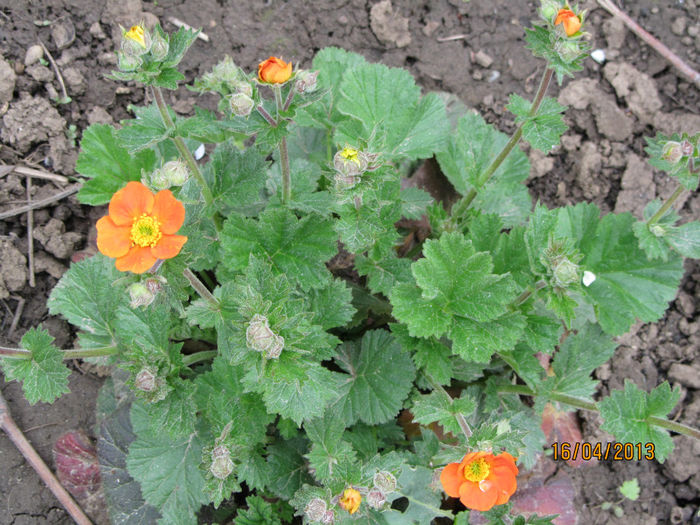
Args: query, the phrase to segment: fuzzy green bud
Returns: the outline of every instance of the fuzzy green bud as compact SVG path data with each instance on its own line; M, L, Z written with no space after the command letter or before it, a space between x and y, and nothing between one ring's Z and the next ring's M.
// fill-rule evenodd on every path
M312 71L305 70L299 71L296 75L295 90L299 93L310 93L314 92L317 88L317 79L319 72L317 71Z
M685 156L692 156L694 151L694 147L692 143L691 142L687 140L683 140L681 143L681 151L684 157Z
M367 493L366 500L367 504L372 508L378 510L383 507L387 500L385 494L380 489L374 488Z
M321 523L324 525L333 525L335 522L335 515L334 510L331 509L327 510L323 517L322 516Z
M378 471L374 476L373 481L375 488L379 489L385 493L390 493L396 490L397 486L397 481L394 475L389 472L385 471Z
M150 50L152 43L152 39L149 31L142 25L135 25L128 30L122 29L122 40L120 46L121 49L124 54L132 56L139 56L145 54Z
M540 7L539 12L543 19L547 20L548 22L552 22L557 14L562 5L556 0L543 0Z
M672 164L675 164L679 162L683 156L682 147L680 143L673 141L669 141L663 146L662 153L662 158Z
M233 84L240 79L240 70L233 60L228 55L225 58L214 66L211 73L215 80L224 83Z
M274 333L270 327L266 317L256 313L251 320L246 330L246 339L248 346L254 350L261 352L268 358L274 359L279 357L284 347L284 338Z
M155 298L155 294L147 287L147 285L141 282L137 282L130 285L127 289L130 297L130 304L131 308L135 308L143 306L147 306L151 304Z
M162 61L168 55L169 49L169 44L167 40L158 33L155 33L152 39L152 42L150 50L152 58L157 61Z
M247 94L240 92L229 96L228 98L231 111L234 115L242 117L247 117L251 112L255 105L254 100Z
M556 263L553 269L554 281L555 285L561 287L566 287L578 281L579 279L579 266L568 259L565 257Z
M170 185L171 186L181 186L185 184L190 176L190 172L183 160L178 159L166 162L160 169L164 174Z
M249 96L247 97L252 97L253 92L253 88L250 82L244 81L246 80L237 79L230 83L231 88L235 93L239 93Z
M209 470L212 475L218 479L223 480L230 476L234 469L234 464L231 458L229 449L226 446L220 445L214 448L212 452L212 462Z
M139 56L129 55L121 51L117 52L118 62L118 68L122 71L128 72L132 72L138 70L144 61Z
M568 63L572 62L576 59L581 55L581 45L579 41L575 40L567 40L559 40L555 45L555 50L559 55L563 61Z
M322 520L326 513L327 509L327 503L323 500L319 498L314 498L308 502L304 509L304 513L309 522L318 522Z

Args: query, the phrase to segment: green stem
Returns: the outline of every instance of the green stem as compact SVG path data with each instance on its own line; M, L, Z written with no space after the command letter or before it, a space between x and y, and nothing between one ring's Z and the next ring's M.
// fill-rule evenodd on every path
M472 432L464 416L460 413L456 413L455 417L464 435L468 439L472 436ZM453 399L445 389L436 381L433 378L426 374L426 377L433 388L435 390L439 392L449 401L450 405L453 403Z
M678 199L685 189L682 185L679 185L675 191L667 200L662 206L647 222L648 227L654 224L670 209L674 202Z
M200 186L206 205L209 206L213 203L213 195L200 169L191 153L180 136L172 136L171 138L177 149ZM175 125L170 115L161 90L158 86L153 86L153 92L155 100L163 121L167 129L173 131L175 130Z
M218 351L214 350L210 350L208 351L202 351L187 355L183 355L182 361L185 366L190 366L197 363L210 360L214 358L218 355Z
M291 178L288 151L286 137L282 137L279 144L280 157L282 177L282 203L287 204L291 199ZM275 97L277 112L277 120L280 121L280 112L284 110L284 104L282 100L281 86L277 85L273 85L273 90Z
M454 227L459 219L464 215L477 195L478 190L482 188L491 178L521 139L523 132L523 123L521 123L497 157L491 163L484 173L480 175L477 181L477 187L471 189L466 196L455 204L451 212L450 227ZM535 116L537 113L553 77L554 69L547 68L545 71L532 104L529 116Z
M95 357L115 354L119 350L114 346L109 346L107 347L89 349L73 349L61 350L62 355L62 359L80 359L88 357ZM32 359L32 352L26 349L5 347L0 347L0 358L17 359L27 360Z
M654 416L649 416L646 420L647 422L655 425L678 433L687 435L700 440L700 430L683 424ZM548 394L551 399L578 408L595 412L599 412L596 403L589 402L575 397L554 392ZM520 394L521 395L534 396L538 395L532 389L524 385L504 385L499 387L499 392Z
M189 268L185 268L183 272L184 277L188 280L190 284L201 297L211 304L214 308L218 310L219 306L219 302L200 280Z
M541 280L536 283L534 287L530 286L526 290L522 292L520 296L514 300L511 307L514 309L518 307L527 301L533 293L545 287L546 287L547 283L543 280Z

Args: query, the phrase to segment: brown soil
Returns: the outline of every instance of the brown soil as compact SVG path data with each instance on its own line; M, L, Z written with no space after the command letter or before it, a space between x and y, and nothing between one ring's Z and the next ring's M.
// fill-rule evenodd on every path
M117 26L158 17L168 30L174 30L170 16L204 29L212 41L196 43L182 65L189 82L227 54L247 70L272 53L305 67L318 49L333 45L359 52L370 60L408 69L425 89L452 91L506 133L513 130L513 117L504 109L509 93L530 94L543 67L524 48L523 29L533 17L536 3L505 0L393 0L393 5L363 0L200 0L194 1L86 0L4 0L0 6L0 163L34 166L66 175L73 175L77 140L90 122L117 122L129 116L127 105L144 103L144 90L103 78L113 66ZM592 46L605 49L609 62L602 66L589 59L583 72L550 92L572 107L566 115L570 127L560 148L547 157L530 151L533 168L529 186L534 197L553 207L588 199L607 211L630 211L638 215L649 198L668 196L676 186L644 163L643 136L683 129L690 132L700 130L700 93L639 39L610 17L591 0L586 1ZM30 288L25 264L28 247L26 213L0 221L0 344L15 344L27 329L41 322L64 348L72 346L74 332L63 320L48 316L45 300L75 252L89 247L91 227L102 212L79 205L73 196L33 213L36 285ZM700 446L678 436L673 457L663 466L653 462L605 463L574 469L560 464L559 469L574 479L579 523L696 523L700 496ZM688 262L682 288L664 319L655 325L638 326L622 340L613 360L595 372L602 381L601 394L620 386L626 377L648 390L667 378L682 389L681 403L671 417L696 426L699 419L700 320L697 299L700 294L700 264ZM78 427L92 433L94 403L101 380L74 364L70 393L53 405L28 406L17 384L0 383L13 415L43 458L51 465L51 446L61 433ZM70 523L70 519L6 438L0 436L0 493L6 496L0 507L0 524ZM700 47L700 1L669 2L640 0L620 2L628 13L697 69ZM72 102L58 105L50 101L62 92L51 66L38 61L25 65L28 49L43 40L57 62ZM26 199L24 178L0 173L0 213L21 205ZM620 500L618 485L636 476L642 488L638 502L623 501L624 518L600 509L603 502ZM190 114L195 103L214 104L182 88L169 97L177 113ZM596 416L581 414L585 440L603 440ZM54 183L34 179L33 201L61 191ZM682 216L700 217L700 194L685 198ZM14 332L9 331L21 298L26 302ZM438 39L457 35L463 37L442 42Z

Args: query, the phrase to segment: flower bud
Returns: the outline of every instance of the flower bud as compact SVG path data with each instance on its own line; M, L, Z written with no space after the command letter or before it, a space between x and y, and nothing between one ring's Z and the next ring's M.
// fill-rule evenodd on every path
M652 234L656 237L663 237L666 233L666 229L662 226L657 223L652 225L649 229Z
M549 22L551 22L557 14L561 6L558 0L543 0L539 12L542 17Z
M579 280L579 266L568 259L565 257L555 264L553 271L555 285L561 287L565 287Z
M226 446L220 445L214 448L212 452L212 463L209 470L212 475L218 479L224 480L234 471L234 464L230 456L230 452Z
M305 515L307 519L311 522L316 522L321 521L324 517L326 513L327 509L327 503L323 500L319 498L314 498L309 501L304 510Z
M266 60L259 63L258 68L258 78L262 83L278 84L282 84L288 81L292 74L292 62L288 63L276 57L271 57Z
M181 186L185 184L189 178L190 172L183 160L178 159L166 162L159 170L164 174L165 179L169 182L169 186Z
M694 147L692 143L687 140L683 140L681 143L681 151L684 157L685 156L692 156L694 151Z
M136 71L142 64L143 60L138 56L129 55L121 51L117 53L118 59L118 65L119 69L123 71L128 72Z
M122 36L121 49L125 54L133 56L139 56L145 54L151 48L151 37L149 32L141 25L134 25L127 31L122 28Z
M229 83L232 90L236 93L240 93L249 96L247 97L252 97L253 92L253 88L250 82L241 79L237 79Z
M393 474L389 472L385 471L380 471L375 474L373 479L374 487L386 493L390 493L396 490L397 485L397 481Z
M335 523L335 514L333 510L329 508L324 515L321 520L321 523L325 525L331 525Z
M367 504L372 508L378 510L387 502L385 494L380 490L374 487L367 495Z
M284 338L276 334L270 329L267 317L255 313L248 326L246 332L246 338L248 346L256 351L263 352L267 358L278 358L284 347Z
M156 295L162 290L163 286L167 281L165 277L159 275L155 275L157 276L150 277L145 280L144 283L146 287L152 294Z
M313 72L305 70L297 73L295 85L295 90L299 93L310 93L314 92L317 88L317 79L319 72L314 70Z
M569 9L562 8L558 12L554 24L555 26L562 24L564 31L569 38L581 30L581 18Z
M340 506L350 514L354 514L359 509L362 497L359 491L355 489L350 487L345 489L343 493L338 502Z
M679 162L683 156L682 146L680 143L673 141L669 141L663 146L662 153L662 158L672 164L675 164Z
M152 43L150 49L151 55L155 61L162 61L168 55L169 49L169 44L167 40L158 33L155 33L152 39Z
M152 392L156 389L157 385L157 376L154 372L152 368L148 367L143 367L136 376L134 382L135 387L140 390L144 392Z
M240 76L240 70L233 60L228 55L225 58L214 66L211 73L212 77L217 81L225 83L232 84L238 80Z
M589 287L596 279L596 275L592 272L588 271L584 271L582 282L585 287Z
M360 150L347 146L336 153L334 157L334 166L337 171L346 176L354 176L359 175L364 172L367 166L367 162L361 154Z
M242 117L247 117L251 112L255 105L254 100L247 94L240 92L229 96L228 98L231 111L234 115Z
M142 306L147 306L151 304L155 298L155 294L142 282L137 282L130 285L127 289L131 298L130 304L131 308L136 308Z
M568 63L573 61L581 55L581 50L580 45L578 41L570 40L561 40L556 43L554 47L555 50L561 58L564 61Z

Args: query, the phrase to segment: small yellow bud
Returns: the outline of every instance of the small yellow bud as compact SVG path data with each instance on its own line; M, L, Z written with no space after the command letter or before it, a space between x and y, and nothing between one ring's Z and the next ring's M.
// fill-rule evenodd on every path
M124 35L125 38L135 41L140 44L142 48L146 49L145 31L143 27L139 25L135 25L130 28Z

